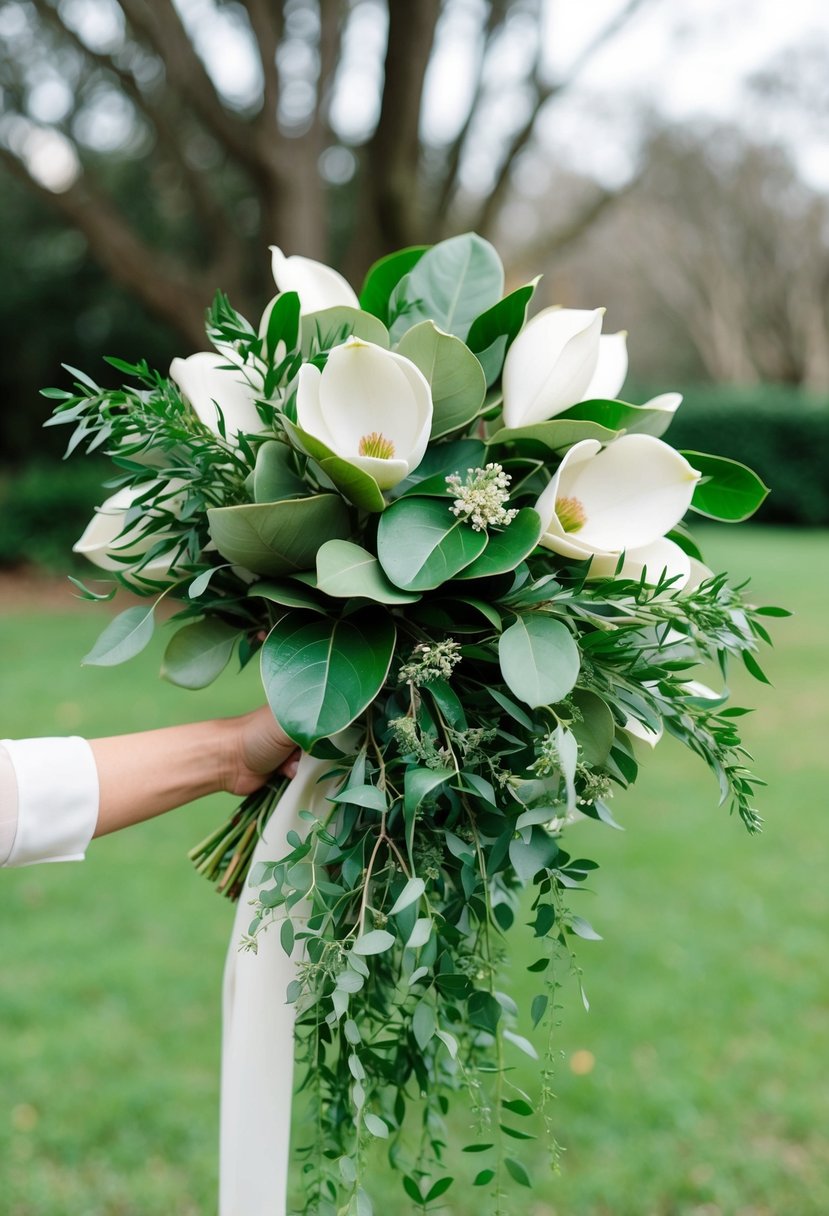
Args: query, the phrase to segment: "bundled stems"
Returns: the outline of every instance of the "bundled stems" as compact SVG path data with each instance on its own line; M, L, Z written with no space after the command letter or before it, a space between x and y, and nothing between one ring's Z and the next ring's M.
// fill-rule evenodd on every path
M254 850L274 809L288 786L288 778L276 778L245 799L228 819L191 850L188 855L198 872L213 882L219 893L234 901L238 899L245 885Z

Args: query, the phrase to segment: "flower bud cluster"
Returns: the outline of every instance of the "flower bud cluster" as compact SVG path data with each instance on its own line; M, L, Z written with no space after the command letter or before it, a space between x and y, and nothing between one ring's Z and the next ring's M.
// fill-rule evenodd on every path
M516 509L506 509L505 504L509 499L508 488L512 479L498 463L489 462L484 468L468 469L463 483L457 472L446 477L447 485L456 496L451 510L458 518L462 517L472 524L473 530L480 531L492 526L507 526L518 513Z
M414 648L407 663L403 664L399 671L398 676L400 683L408 683L418 687L438 679L449 679L455 667L461 660L461 646L451 638L431 644L420 643Z

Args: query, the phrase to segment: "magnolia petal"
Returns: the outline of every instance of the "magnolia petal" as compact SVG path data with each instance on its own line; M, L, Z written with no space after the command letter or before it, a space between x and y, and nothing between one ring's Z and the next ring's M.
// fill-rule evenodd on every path
M625 380L628 370L627 331L619 331L618 333L599 336L598 360L596 369L583 395L583 400L612 400L617 399Z
M344 277L333 269L320 262L299 255L287 256L276 246L270 246L273 276L279 292L294 291L300 296L301 314L307 314L338 306L360 307L358 297Z
M503 370L504 424L511 428L548 420L582 399L597 366L603 310L581 310L548 308L536 315L517 336L509 349Z
M246 382L241 368L237 371L226 366L229 360L227 355L213 352L199 352L184 359L176 358L171 362L170 375L201 421L215 433L220 435L218 406L224 419L227 440L233 444L239 433L259 433L265 428L255 404L257 394L252 386Z
M690 559L676 543L665 537L661 537L645 546L629 549L625 552L622 566L617 576L615 573L619 555L595 555L588 573L589 578L607 578L614 577L639 581L643 576L646 583L654 585L664 576L675 580L671 585L671 591L680 590L687 585L690 575Z
M80 538L73 546L73 550L101 569L126 573L125 563L117 558L141 559L163 535L157 532L141 536L137 523L124 532L127 513L139 495L146 492L146 486L140 489L126 487L111 496L98 508ZM173 563L173 554L157 555L138 572L144 577L160 578L168 573ZM176 499L168 495L163 504L166 509L175 511ZM168 490L178 488L172 480L167 486Z
M688 509L699 474L676 450L652 435L623 435L591 459L561 465L557 494L577 499L583 506L586 519L578 534L579 541L597 551L619 552L646 545L663 536L680 521Z
M709 579L714 577L713 571L703 563L695 558L689 556L689 562L690 570L689 577L685 585L684 590L689 592L697 588L700 584Z
M334 442L321 408L320 399L320 387L323 374L315 365L306 363L301 366L297 380L296 402L297 422L302 430L315 437L330 448L334 449Z
M432 404L429 385L422 373L407 359L371 343L352 338L331 351L320 382L320 408L336 452L345 458L358 455L361 441L373 433L379 433L393 444L392 458L407 460L420 439L425 424L431 424Z
M645 724L632 716L628 716L622 729L629 735L647 744L652 750L662 738L664 731L664 725L660 722L659 728L655 731Z
M372 476L381 490L387 490L396 485L408 475L410 467L406 460L392 459L385 459L357 455L348 457L348 463L353 466L362 470Z

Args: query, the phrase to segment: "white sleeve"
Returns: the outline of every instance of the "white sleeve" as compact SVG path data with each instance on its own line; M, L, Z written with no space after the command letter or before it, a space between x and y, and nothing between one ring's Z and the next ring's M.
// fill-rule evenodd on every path
M0 865L19 866L48 861L82 860L97 823L99 802L98 774L92 750L87 741L77 736L20 740L3 740L0 744Z

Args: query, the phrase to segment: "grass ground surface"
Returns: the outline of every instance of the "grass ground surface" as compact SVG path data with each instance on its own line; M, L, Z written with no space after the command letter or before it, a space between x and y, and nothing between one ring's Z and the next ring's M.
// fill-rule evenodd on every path
M516 1195L511 1210L537 1216L824 1216L829 1210L829 1097L825 1069L829 998L826 786L829 780L826 611L827 591L826 534L724 529L703 538L709 564L754 577L755 598L795 609L794 621L776 623L777 648L765 657L775 691L738 677L735 700L760 708L745 724L745 736L770 787L760 799L766 832L753 840L716 805L716 790L708 774L669 741L660 746L635 789L615 802L624 833L587 823L573 830L571 843L603 864L590 893L575 898L605 940L578 945L592 1011L586 1014L572 985L565 990L559 1031L558 1137L566 1148L560 1175L546 1173L540 1141L521 1154L534 1168L535 1188ZM231 909L189 870L184 854L230 802L213 799L93 845L87 863L5 871L0 878L0 1210L4 1216L210 1216L215 1212L219 985ZM158 650L112 672L77 667L102 624L102 612L24 611L19 605L0 615L2 734L112 733L249 708L257 701L255 679L227 677L205 693L188 694L156 680ZM485 1198L461 1179L476 1172L462 1159L443 1211L459 1216L482 1212ZM524 965L537 954L519 932L507 986L530 997L538 987ZM379 1171L378 1211L408 1212L410 1203Z

